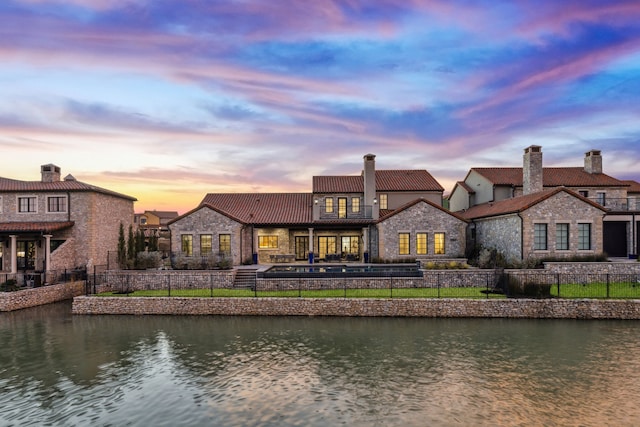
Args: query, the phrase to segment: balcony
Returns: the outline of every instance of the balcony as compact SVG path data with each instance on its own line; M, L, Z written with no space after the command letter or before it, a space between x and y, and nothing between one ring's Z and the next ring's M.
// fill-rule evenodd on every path
M364 220L373 219L373 206L365 206L361 205L358 210L354 212L352 206L347 206L346 209L340 209L334 205L331 213L326 211L326 205L322 204L319 204L319 220Z
M590 198L590 200L605 207L607 210L617 212L636 212L640 211L640 198L629 197L627 198Z

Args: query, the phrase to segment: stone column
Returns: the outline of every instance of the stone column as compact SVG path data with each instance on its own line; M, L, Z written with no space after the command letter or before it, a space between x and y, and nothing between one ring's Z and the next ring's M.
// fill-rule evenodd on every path
M308 256L309 264L313 264L314 262L314 245L313 236L314 228L309 227L311 228L308 228L309 234L309 243L308 252L309 252Z
M48 272L50 269L50 242L52 235L44 235L45 241L45 272Z
M363 246L363 250L364 250L363 254L364 258L364 262L367 263L369 262L369 243L368 228L364 227L362 232Z
M16 274L17 272L17 236L15 235L10 235L10 239L11 267L11 274Z

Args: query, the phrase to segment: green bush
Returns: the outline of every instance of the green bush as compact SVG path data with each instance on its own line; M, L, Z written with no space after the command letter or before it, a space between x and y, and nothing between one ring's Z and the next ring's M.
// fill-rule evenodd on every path
M13 292L19 290L19 288L15 279L8 279L0 285L0 291L3 292Z

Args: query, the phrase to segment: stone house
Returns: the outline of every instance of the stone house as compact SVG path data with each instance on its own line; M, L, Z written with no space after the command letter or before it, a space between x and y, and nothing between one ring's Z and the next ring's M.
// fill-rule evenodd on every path
M625 256L638 253L638 223L637 215L640 211L640 204L633 195L634 181L622 181L603 173L603 160L600 150L591 150L585 153L583 167L543 167L541 146L532 145L524 150L523 167L499 167L471 168L464 179L456 183L448 198L450 211L463 212L477 205L496 202L544 190L564 187L604 207L606 212L602 229L603 251L612 256Z
M364 166L361 175L335 176L315 176L312 180L313 192L306 193L207 194L197 208L169 222L172 252L200 256L213 253L230 255L234 264L245 263L358 261L367 262L375 258L392 259L418 257L456 257L464 255L464 240L459 237L464 234L465 220L441 208L443 188L426 170L375 170L375 155L367 154L364 158Z
M41 166L41 181L22 181L0 177L0 271L6 273L27 273L35 271L56 271L107 264L108 252L117 250L120 223L127 229L133 220L135 198L78 181L71 174L61 180L60 167L50 164Z
M146 210L142 213L136 213L134 216L134 226L143 231L147 244L152 235L156 236L158 240L158 251L169 253L170 249L170 232L167 224L171 220L179 216L178 211L168 211Z

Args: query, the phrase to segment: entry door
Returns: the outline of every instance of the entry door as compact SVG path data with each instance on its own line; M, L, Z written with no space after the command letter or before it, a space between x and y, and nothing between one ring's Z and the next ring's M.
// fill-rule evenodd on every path
M604 226L603 241L604 251L611 257L627 257L627 243L627 222L621 221L605 221L603 225Z
M308 252L309 246L309 240L308 236L295 236L295 252L296 260L307 260L308 258L309 250Z
M35 256L36 252L35 247L35 241L17 241L17 265L18 269L27 270L35 270Z

